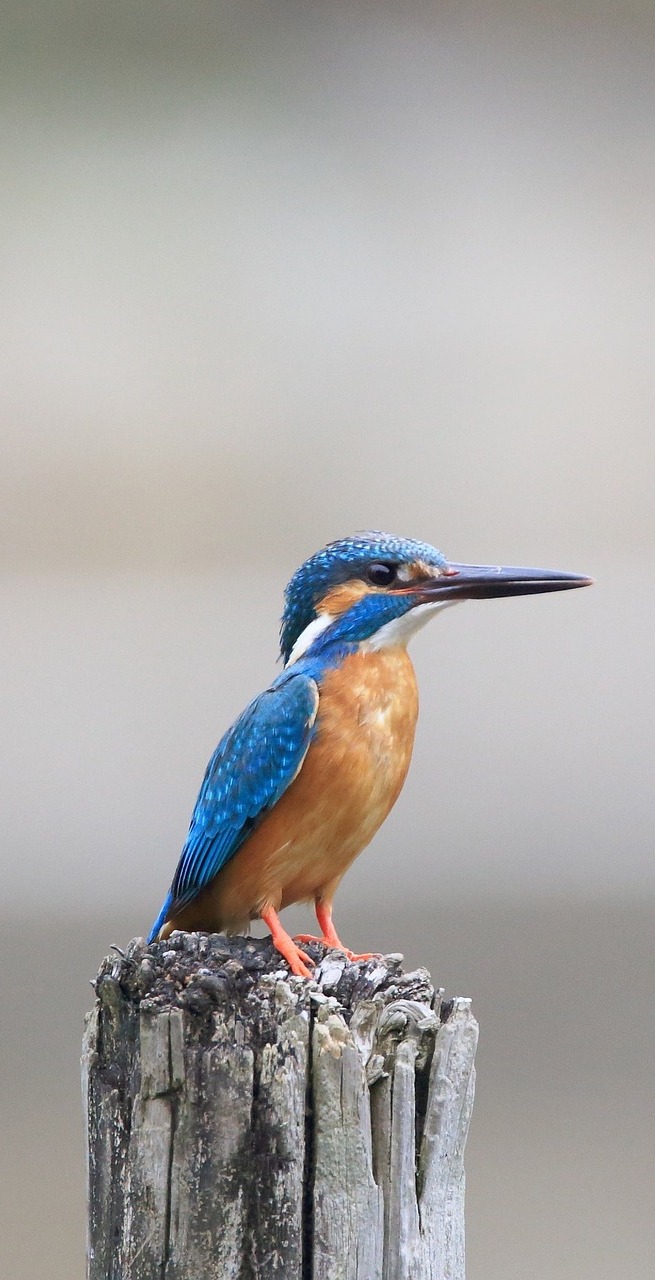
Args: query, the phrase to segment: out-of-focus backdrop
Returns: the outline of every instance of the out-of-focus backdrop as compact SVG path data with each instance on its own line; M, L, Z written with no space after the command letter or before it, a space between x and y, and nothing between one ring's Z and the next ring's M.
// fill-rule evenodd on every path
M284 3L5 0L2 18L2 362L0 522L2 701L3 1188L2 1275L15 1280L81 1280L84 1273L83 1149L77 1057L90 980L109 944L146 931L168 886L205 763L224 727L273 672L282 587L295 565L327 539L374 526L434 541L456 560L540 564L596 575L593 591L468 605L430 626L414 644L423 707L412 774L392 818L340 888L338 922L353 946L403 951L452 993L470 994L482 1024L478 1096L468 1153L469 1280L646 1280L653 1268L653 856L655 329L655 10L643 1Z

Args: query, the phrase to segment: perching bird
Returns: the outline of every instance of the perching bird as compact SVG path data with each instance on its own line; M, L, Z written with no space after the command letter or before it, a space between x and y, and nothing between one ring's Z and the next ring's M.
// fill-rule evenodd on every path
M311 960L296 943L318 940L357 959L339 940L331 916L336 888L354 858L367 846L397 800L410 764L418 706L416 676L406 648L409 638L440 610L463 600L562 590L588 585L590 578L548 570L473 566L451 563L431 545L372 531L333 542L307 560L292 577L286 589L280 641L284 670L250 703L221 740L208 765L169 894L148 939L166 938L174 929L237 932L247 929L252 918L261 918L270 930L274 944L295 974L309 977ZM291 938L280 923L278 911L293 902L313 899L322 938Z

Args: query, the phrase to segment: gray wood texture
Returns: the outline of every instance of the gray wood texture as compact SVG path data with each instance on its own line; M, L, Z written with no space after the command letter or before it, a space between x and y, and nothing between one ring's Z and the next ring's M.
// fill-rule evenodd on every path
M352 963L340 954L307 944L318 964L313 982L291 976L268 941L178 933L148 948L140 938L104 961L95 984L96 1002L86 1021L82 1062L88 1138L88 1280L464 1280L464 1149L473 1101L477 1026L466 998L445 1002L425 969L403 974L399 955Z

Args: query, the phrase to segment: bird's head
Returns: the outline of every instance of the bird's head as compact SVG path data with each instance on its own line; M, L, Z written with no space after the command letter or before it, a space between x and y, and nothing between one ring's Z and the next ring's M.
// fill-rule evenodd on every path
M369 644L372 649L405 642L438 610L466 599L496 597L562 590L590 584L590 578L548 570L467 565L449 562L441 552L428 544L379 532L365 532L333 542L309 558L294 574L285 590L285 606L281 627L281 653L286 666L307 652L334 642L343 645Z

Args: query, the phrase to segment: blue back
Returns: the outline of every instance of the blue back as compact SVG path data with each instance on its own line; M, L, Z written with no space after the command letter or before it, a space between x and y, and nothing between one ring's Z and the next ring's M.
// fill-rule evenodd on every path
M198 895L241 846L258 822L282 795L298 772L308 748L318 707L319 696L316 682L300 670L281 673L269 688L252 701L222 738L208 765L192 817L188 834L169 893L147 940L152 941L168 918Z

